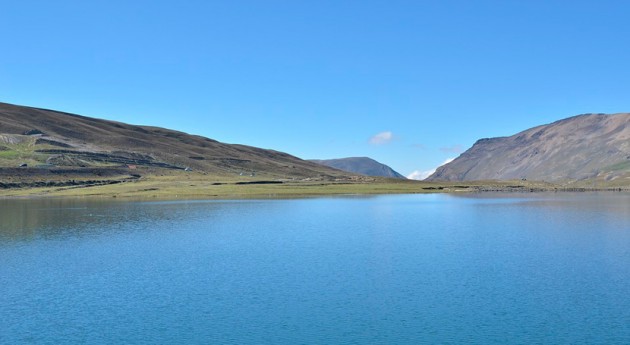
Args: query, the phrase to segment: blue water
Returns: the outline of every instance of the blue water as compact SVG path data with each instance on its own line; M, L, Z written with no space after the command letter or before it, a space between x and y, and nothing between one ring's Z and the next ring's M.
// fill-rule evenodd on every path
M45 200L0 200L0 344L123 344L417 344L421 343L572 344L583 343L630 344L630 194L612 193L608 194L529 194L469 196L415 195L277 200L150 202L98 202L75 199Z

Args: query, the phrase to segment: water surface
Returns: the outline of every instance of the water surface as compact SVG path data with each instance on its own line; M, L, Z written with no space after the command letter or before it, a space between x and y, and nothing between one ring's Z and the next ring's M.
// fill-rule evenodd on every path
M0 200L0 343L81 343L100 344L127 343L226 343L307 344L530 343L630 343L630 194L571 194L460 195L412 195L272 200L154 202L93 202L77 199L33 200Z

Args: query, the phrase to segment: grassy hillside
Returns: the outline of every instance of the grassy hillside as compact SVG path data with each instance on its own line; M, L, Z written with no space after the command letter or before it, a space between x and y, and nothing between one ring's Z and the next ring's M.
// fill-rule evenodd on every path
M349 177L345 173L303 160L285 153L242 145L225 144L211 139L162 128L132 125L49 110L0 103L0 167L15 167L26 163L28 167L53 168L106 168L115 167L129 169L130 173L155 174L166 174L179 170L197 171L214 176L232 177L237 176L263 176L267 178L290 179L318 178L329 179Z

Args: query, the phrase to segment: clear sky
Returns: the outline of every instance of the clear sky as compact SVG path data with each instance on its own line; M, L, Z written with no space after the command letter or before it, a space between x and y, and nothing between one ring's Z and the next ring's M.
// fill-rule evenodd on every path
M528 128L585 112L630 112L630 1L529 0L517 1L451 0L421 1L266 0L262 1L132 1L0 0L0 101L59 110L135 124L162 126L208 137L224 142L245 144L287 152L302 158L335 158L367 155L406 175L431 170L471 146L479 138L510 135Z

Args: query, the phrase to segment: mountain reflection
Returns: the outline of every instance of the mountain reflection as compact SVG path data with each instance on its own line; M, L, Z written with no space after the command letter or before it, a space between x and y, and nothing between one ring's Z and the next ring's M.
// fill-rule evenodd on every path
M181 219L185 216L183 211L187 210L189 216L190 211L187 203L180 203L176 208L168 204L150 203L69 199L0 199L0 242L10 240L27 240L39 238L54 238L74 236L86 236L97 235L104 232L137 230L150 230L153 223Z
M27 240L31 238L48 237L59 235L65 233L70 229L76 229L87 230L104 221L101 217L94 217L102 213L101 211L105 205L111 205L111 203L88 202L77 199L41 199L29 200L0 200L0 235L3 239L22 240ZM109 216L106 222L110 224L116 220Z

